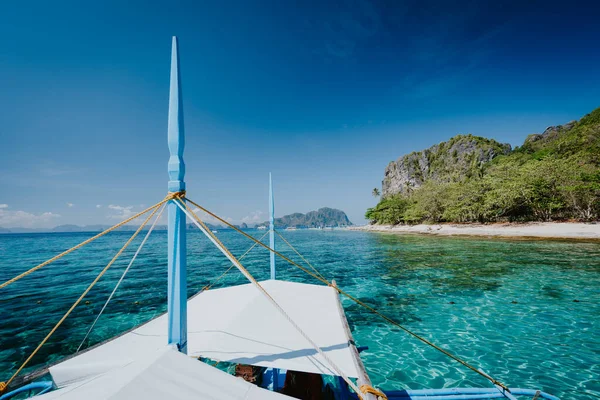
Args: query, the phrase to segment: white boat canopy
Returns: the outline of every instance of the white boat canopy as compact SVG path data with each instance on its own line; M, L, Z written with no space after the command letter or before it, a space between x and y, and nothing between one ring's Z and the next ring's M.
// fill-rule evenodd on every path
M203 291L188 301L188 355L222 361L331 375L337 375L328 363L252 284ZM350 377L358 378L358 354L351 343L344 315L340 305L337 291L332 287L273 280L268 280L259 283L344 374ZM75 384L124 366L164 348L167 342L167 314L164 314L125 334L49 368L54 381L59 388Z
M175 346L167 346L163 345L163 349L147 354L133 362L97 377L91 377L80 382L38 397L43 400L59 399L63 400L76 399L94 400L99 399L111 399L116 400L141 398L150 400L169 399L188 399L197 398L218 400L223 399L257 400L262 399L292 399L287 396L261 388L180 353Z

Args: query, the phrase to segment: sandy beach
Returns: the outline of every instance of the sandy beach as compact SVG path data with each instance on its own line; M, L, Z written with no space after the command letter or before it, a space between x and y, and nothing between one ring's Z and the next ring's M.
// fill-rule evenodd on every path
M538 223L514 223L492 224L438 224L428 225L424 224L414 225L374 225L354 226L347 229L354 230L392 233L401 234L421 234L444 235L450 236L457 235L503 237L559 238L574 239L596 239L600 240L600 223L569 223L547 222L540 222Z

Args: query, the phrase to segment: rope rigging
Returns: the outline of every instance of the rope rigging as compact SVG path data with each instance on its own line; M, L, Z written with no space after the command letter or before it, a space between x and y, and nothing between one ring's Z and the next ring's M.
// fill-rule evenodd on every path
M138 247L130 262L126 268L100 311L84 337L81 342L76 351L78 353L88 337L111 300L133 264L146 242L153 230L156 224L160 218L167 205L163 205L150 228L142 241Z
M8 381L0 383L0 393L6 389L15 378L31 360L71 313L89 292L120 256L158 210L160 206L168 200L168 197L145 211L153 210L152 212L143 222L117 253L84 291L63 316L55 325L51 330L11 377ZM97 236L91 239L94 239L100 236Z
M284 238L279 231L275 230L274 230L277 235L298 255L321 279L323 281L327 281L327 279L309 262L305 259L301 253Z
M231 269L235 267L235 264L232 263L228 269L224 272L215 280L202 288L199 293L204 292L202 291L208 290L220 281ZM253 243L253 245L242 254L238 259L240 261L245 258L245 257L250 251L256 247L258 243ZM262 239L270 232L267 232L261 236L258 240L258 241L262 242Z
M4 392L11 383L31 360L39 350L49 339L54 334L58 328L89 292L92 288L114 263L130 244L158 210L160 207L160 211L116 285L109 297L83 339L76 352L78 352L96 324L99 318L109 303L146 242L163 212L168 201L180 199L184 198L185 192L171 192L160 202L144 210L85 241L13 278L3 284L0 288L7 286L47 265L88 244L127 223L132 221L151 210L153 211L144 221L119 251L63 316L59 321L13 375L5 382L0 382L0 394ZM234 265L232 264L217 280L204 287L201 291L207 290L214 285L228 273ZM255 242L239 259L243 259L257 244ZM265 234L258 240L261 240L267 235Z
M410 330L374 308L370 306L338 287L334 287L339 293L345 296L359 305L374 313L382 318L386 321L395 326L419 340L437 350L488 380L493 384L498 386L510 394L510 390L506 385L473 366L456 356ZM325 284L333 287L330 282L305 268L282 254L261 242L257 242L256 239L244 232L227 221L186 197L187 201L202 211L251 240L277 255L289 263L302 270L311 276Z
M57 260L103 236L147 213L149 211L165 203L176 196L176 194L182 192L178 192L173 194L170 193L167 197L160 202L144 210L92 237L48 260L28 270L1 284L0 285L0 289L5 287L36 271L45 266Z
M350 379L323 351L281 307L275 300L256 280L241 264L212 232L187 204L180 199L174 201L186 215L191 218L194 223L215 245L240 271L269 301L277 310L294 328L321 356L333 369L338 375L343 378L350 387L362 398L360 389ZM261 244L263 243L253 238L256 243Z
M138 249L78 348L78 352L97 322L100 316L112 298L149 236L162 213L167 202L173 201L233 264L213 282L202 288L199 293L209 289L224 277L233 267L237 267L248 280L259 289L272 304L315 349L348 384L361 399L363 394L374 394L385 399L383 392L379 391L368 385L362 385L360 388L339 369L310 337L301 329L240 262L253 248L259 245L323 283L331 287L357 304L376 314L386 321L442 353L490 381L506 396L510 391L507 386L463 360L403 326L389 317L338 287L333 285L293 246L277 231L278 236L309 266L312 271L295 262L262 242L268 231L258 240L185 196L185 191L169 193L163 200L85 241L9 280L0 285L1 289L55 261L151 211L144 221L129 239L87 288L11 377L7 382L0 382L0 393L2 393L31 360L93 287L115 262L160 208L161 210ZM254 242L252 246L240 257L236 258L211 231L189 206L186 201Z

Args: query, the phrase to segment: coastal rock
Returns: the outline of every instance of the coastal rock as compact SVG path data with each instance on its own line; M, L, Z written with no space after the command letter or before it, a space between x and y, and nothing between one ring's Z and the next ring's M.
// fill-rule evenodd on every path
M523 147L536 147L552 141L556 139L563 134L571 130L577 123L577 121L571 121L563 125L551 126L545 129L542 134L532 134L527 137L524 142Z
M494 140L470 135L458 135L445 142L437 144L425 150L411 153L389 163L385 170L385 175L382 185L382 198L399 193L406 194L419 187L428 180L443 181L459 181L479 173L482 165L490 161L498 155L507 154L511 151L511 146L507 144L502 144Z
M275 228L286 228L290 227L297 228L315 228L334 227L351 226L352 224L345 213L341 210L325 207L315 211L306 212L306 214L298 213L289 214L279 218L275 218ZM268 221L258 225L260 226L267 226L269 225Z

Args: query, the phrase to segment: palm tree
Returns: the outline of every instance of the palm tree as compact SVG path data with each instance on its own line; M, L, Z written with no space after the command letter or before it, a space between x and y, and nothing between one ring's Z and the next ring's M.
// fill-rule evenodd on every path
M372 192L372 194L375 198L376 197L380 196L380 192L378 188L374 188Z

